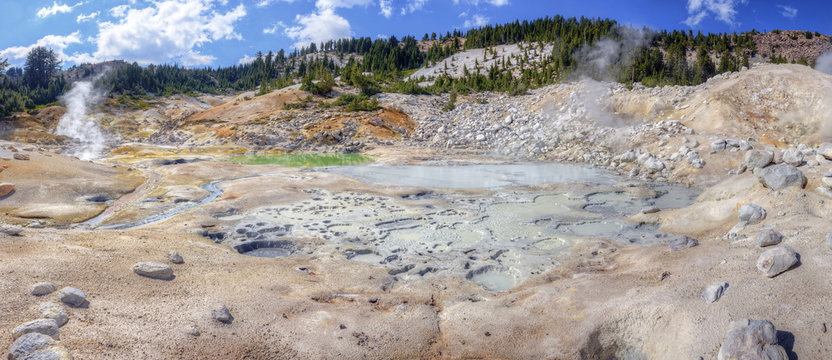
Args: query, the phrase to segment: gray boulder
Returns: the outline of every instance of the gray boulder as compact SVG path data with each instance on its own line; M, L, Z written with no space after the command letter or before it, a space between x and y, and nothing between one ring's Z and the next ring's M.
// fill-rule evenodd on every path
M744 163L750 171L756 168L763 168L767 166L772 162L773 158L773 152L769 151L759 150L748 150L745 154L744 159Z
M728 282L721 282L712 284L705 288L701 296L707 303L712 303L720 299L729 286Z
M61 301L69 305L74 306L81 306L86 300L86 294L82 291L76 288L70 287L65 287L60 290Z
M777 333L775 328L772 323L766 320L759 320L743 319L731 322L727 335L718 353L718 360L787 360L788 356L784 348L778 344Z
M22 227L13 225L6 224L2 224L1 226L0 224L0 234L3 234L9 236L21 236L23 232L24 231Z
M230 312L224 304L215 304L212 309L212 314L215 320L225 323L230 323L233 321L233 317Z
M49 294L55 291L56 287L52 283L48 282L43 282L35 284L31 287L30 293L35 296L41 296Z
M29 333L17 338L12 345L7 356L9 360L71 360L72 356L64 346L48 336L38 333Z
M821 143L819 147L817 152L819 156L821 156L827 160L832 160L832 143Z
M646 207L642 207L641 212L643 214L650 214L659 212L661 210L657 207L655 206L644 206Z
M759 256L756 267L768 277L773 277L788 270L789 269L798 262L797 254L793 249L786 245L782 245L765 251Z
M726 140L722 139L712 142L710 146L711 146L712 151L726 150Z
M766 218L766 213L765 209L755 204L750 203L744 205L739 209L738 214L738 218L740 222L750 225L756 224L760 222Z
M649 170L653 172L659 172L665 169L665 165L663 162L656 158L651 156L644 163L645 167Z
M765 247L779 244L783 238L782 234L772 229L768 229L770 230L765 230L760 233L757 237L757 242L759 247Z
M132 271L137 274L143 276L156 279L169 280L173 278L173 271L169 265L161 263L155 262L141 262L136 264L132 267Z
M804 160L804 153L799 150L795 148L790 148L783 151L782 156L782 161L787 164L795 166L799 166L803 164Z
M183 258L178 252L171 250L171 252L170 250L166 256L166 257L171 263L176 264L181 264L185 263Z
M801 188L805 187L807 180L804 174L794 166L786 164L779 164L777 165L771 166L755 171L760 182L765 186L774 190L780 190L790 186L797 186Z
M688 236L679 236L671 240L670 240L668 244L671 251L678 251L690 248L698 245L698 241L695 239Z
M58 341L60 338L57 321L50 319L39 319L37 320L29 321L19 326L12 330L12 336L14 340L28 333L38 333L49 336Z
M66 309L62 306L58 304L51 302L44 302L39 305L39 310L43 318L50 319L54 320L57 324L59 328L60 327L66 324L68 320L68 315Z

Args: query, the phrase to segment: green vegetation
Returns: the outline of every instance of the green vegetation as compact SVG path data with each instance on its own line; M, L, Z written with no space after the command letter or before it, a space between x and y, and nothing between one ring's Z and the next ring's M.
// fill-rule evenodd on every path
M754 37L758 32L707 34L691 31L654 31L623 26L610 19L554 16L528 21L517 21L500 25L488 25L466 31L425 34L422 39L430 42L421 50L415 37L372 39L368 37L333 40L289 51L258 53L250 63L218 68L186 68L176 64L141 66L135 63L113 62L113 69L100 79L98 84L115 96L166 96L174 94L221 93L257 90L256 95L261 95L297 83L312 94L325 95L332 91L337 76L345 83L359 88L362 95L369 97L381 91L415 94L467 93L488 91L519 95L528 90L583 76L632 84L638 81L648 86L700 84L716 74L737 70L748 65L748 58L757 54ZM54 51L39 47L31 50L24 69L10 68L5 60L0 59L0 116L54 102L70 87L59 71L60 64ZM443 74L434 78L404 79L420 67L433 65L465 49L483 49L482 64L478 58L472 68L464 67L462 76L456 78ZM604 39L640 45L633 48L626 47L610 68L600 69L592 68L588 49ZM377 108L372 99L345 102L351 111L365 111ZM517 43L523 54L507 55L500 53L496 46ZM77 75L93 76L93 67L87 64L72 68ZM821 34L806 31L798 34L810 40ZM776 63L788 60L773 53L769 60ZM306 103L288 104L287 108L306 107ZM792 62L809 63L806 59L787 59ZM429 87L418 86L423 82L433 82ZM797 39L797 33L790 33L790 37Z
M347 110L352 112L363 111L374 111L379 109L380 107L376 98L372 98L363 94L356 95L352 94L344 94L330 104L333 106L346 106Z
M457 98L457 94L455 91L451 91L449 95L449 100L442 108L443 111L451 111L455 109L456 102Z
M358 154L278 154L276 155L260 155L236 156L229 159L230 162L247 165L260 165L275 164L290 167L315 167L332 166L359 165L374 162L373 158Z

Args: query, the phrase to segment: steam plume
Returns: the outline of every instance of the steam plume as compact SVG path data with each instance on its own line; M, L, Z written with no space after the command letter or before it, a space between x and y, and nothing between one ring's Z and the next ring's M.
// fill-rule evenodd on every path
M99 100L101 96L94 88L93 81L80 81L75 83L70 91L61 97L61 101L65 102L67 107L67 112L60 120L56 130L57 135L64 135L74 139L80 143L80 147L73 150L71 154L83 160L88 160L93 159L99 156L104 148L107 139L93 118L88 116L88 108Z
M817 70L828 74L832 74L832 52L827 52L822 55L816 59L815 70Z

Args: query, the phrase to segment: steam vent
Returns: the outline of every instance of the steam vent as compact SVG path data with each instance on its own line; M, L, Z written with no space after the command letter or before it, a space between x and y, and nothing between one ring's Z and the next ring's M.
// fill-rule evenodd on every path
M832 12L827 2L692 1L652 5L635 12L617 2L487 1L297 1L183 0L70 2L38 0L7 5L0 47L0 328L0 349L8 359L740 359L745 360L832 359L832 277L832 42L830 26L817 15Z

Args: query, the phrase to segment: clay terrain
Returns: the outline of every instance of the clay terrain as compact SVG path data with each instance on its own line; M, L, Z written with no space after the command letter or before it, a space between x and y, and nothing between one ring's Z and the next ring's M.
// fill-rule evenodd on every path
M417 359L832 359L832 277L832 77L806 66L761 64L742 71L719 75L696 87L648 87L589 81L563 83L512 96L497 93L461 94L452 110L443 110L449 96L378 94L379 110L351 112L332 104L339 95L358 91L340 81L329 96L314 96L296 86L259 96L249 93L156 98L139 103L103 100L87 108L107 139L95 158L79 160L83 140L53 134L68 109L57 105L5 119L0 144L0 334L0 349L10 349L21 334L38 331L52 337L42 356L82 359ZM295 167L271 161L287 154L361 155L361 165Z

